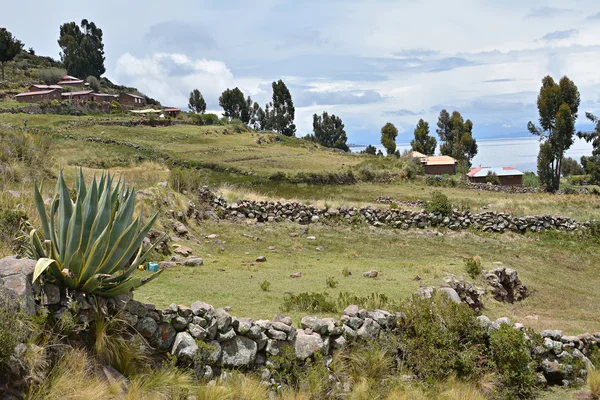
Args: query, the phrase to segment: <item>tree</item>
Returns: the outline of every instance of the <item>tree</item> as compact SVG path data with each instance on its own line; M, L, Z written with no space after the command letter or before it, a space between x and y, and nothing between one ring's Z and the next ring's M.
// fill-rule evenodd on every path
M372 145L368 145L361 153L372 155L376 155L376 153L377 149Z
M346 133L344 129L344 125L341 119L333 114L330 115L324 111L321 117L316 114L313 115L313 129L314 135L310 138L323 146L327 147L340 149L348 152L349 148L346 143L347 139Z
M594 115L590 113L586 113L586 117L592 122L596 124L594 131L590 132L578 132L578 137L584 139L589 143L591 142L593 146L592 155L591 157L581 157L581 163L586 173L590 175L593 183L600 184L600 120Z
M272 99L272 108L273 116L272 114L273 129L278 132L286 136L295 136L296 127L294 123L295 114L295 110L291 95L287 87L283 81L281 80L272 83L273 94Z
M549 144L549 149L543 150L548 153L542 157L548 166L552 178L548 189L553 191L558 190L560 185L561 165L565 152L570 148L574 141L575 129L575 123L580 102L580 96L577 86L565 75L557 84L550 75L542 79L542 86L537 101L539 116L539 127L530 121L527 128L532 134L536 135ZM538 156L538 169L540 158Z
M66 23L60 26L60 34L58 43L61 48L60 56L63 63L69 74L79 77L86 77L91 75L99 78L105 71L104 60L104 46L102 42L103 31L92 22L84 18L79 26L74 22Z
M570 157L563 157L561 164L561 175L564 177L576 175L584 175L585 173L584 168L574 159Z
M231 89L227 89L223 92L219 98L219 105L223 108L224 112L224 116L230 120L237 119L242 120L248 116L247 105L244 95L238 87ZM247 119L245 122L246 123L250 122Z
M6 62L11 61L20 53L23 48L23 43L15 38L8 30L4 28L0 28L0 55L1 75L1 79L4 80L5 78L5 73L4 71Z
M412 150L419 152L426 155L434 155L437 144L435 137L429 135L429 123L420 118L414 131L414 140L411 141L411 146Z
M540 144L540 149L538 154L537 163L537 172L539 179L539 184L545 187L547 191L552 191L553 183L553 168L554 158L551 147L550 143L547 141Z
M458 160L461 167L465 173L470 165L473 158L478 152L478 147L472 133L473 127L473 123L468 119L465 121L459 111L453 111L451 115L444 109L440 112L438 120L436 132L437 132L442 143L440 147L441 154L451 156Z
M392 123L388 122L382 127L381 132L381 143L386 149L388 155L394 154L396 149L396 145L395 141L398 134L398 130Z
M189 99L188 107L193 113L200 114L204 114L206 111L206 103L201 93L198 89L194 89L194 90L190 92Z

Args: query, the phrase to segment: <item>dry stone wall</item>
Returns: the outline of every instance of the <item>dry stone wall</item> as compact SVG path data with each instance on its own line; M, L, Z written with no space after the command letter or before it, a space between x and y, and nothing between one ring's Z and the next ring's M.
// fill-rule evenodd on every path
M570 232L587 231L596 221L584 222L579 222L571 218L547 215L517 217L501 212L486 212L477 214L469 211L458 211L454 210L450 216L445 216L439 213L428 213L424 211L417 211L394 209L381 209L369 207L337 207L323 208L296 202L276 202L241 200L230 204L223 198L213 193L207 188L203 188L200 192L200 201L208 202L214 213L222 218L229 219L252 219L258 222L295 222L303 224L316 223L324 220L343 221L350 223L363 222L373 226L403 229L417 228L422 229L434 227L443 227L453 230L473 228L487 232L493 232L502 233L511 231L521 233L553 230ZM207 213L195 212L198 218L204 217Z

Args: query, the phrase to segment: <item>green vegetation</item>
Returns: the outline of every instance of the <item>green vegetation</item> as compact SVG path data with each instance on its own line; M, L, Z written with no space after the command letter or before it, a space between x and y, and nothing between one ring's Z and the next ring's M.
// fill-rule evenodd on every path
M194 89L191 93L190 91L188 107L193 113L200 114L204 114L206 110L206 103L201 93L198 89Z
M483 268L481 262L481 258L477 256L473 257L467 258L464 261L464 266L465 270L469 276L473 279L475 279L480 276L483 271Z
M5 28L0 28L0 58L1 76L1 80L5 80L5 63L12 60L21 52L23 47L23 43L17 39Z
M392 123L388 122L382 127L381 132L381 143L386 150L388 155L395 154L396 148L396 143L395 141L398 134L398 130Z
M142 243L157 217L157 212L144 226L141 221L142 214L133 219L136 197L135 190L127 188L120 180L113 188L113 177L103 174L98 183L95 179L87 188L81 170L76 179L76 199L73 204L61 171L52 203L50 214L47 214L41 192L42 188L35 187L35 199L43 231L42 238L35 229L31 231L31 249L34 259L38 259L34 274L34 282L44 273L45 278L62 286L88 294L96 294L109 297L127 293L155 278L159 273L143 278L133 278L132 275L150 254L154 246L143 252ZM129 260L135 255L134 261Z
M413 151L419 152L425 155L434 155L437 145L435 137L429 135L429 123L420 118L414 131L414 138L411 142L411 147Z
M439 213L443 216L450 216L452 213L452 204L446 195L439 191L433 191L431 194L431 200L426 203L425 207L425 211L429 213Z
M473 137L473 123L468 119L465 121L459 111L453 111L451 115L444 109L440 111L436 130L442 143L440 148L441 154L451 156L458 160L460 168L462 169L464 174L466 174L473 158L477 154L478 150L476 141Z
M344 129L344 125L341 119L333 114L329 115L327 112L323 112L322 116L315 114L313 116L313 134L305 137L306 140L313 141L325 147L330 148L339 149L349 153L349 148L346 143L347 139L346 133Z
M60 34L58 43L61 48L61 60L68 73L76 77L83 79L84 77L93 76L99 79L101 75L105 73L104 59L104 46L102 42L103 33L101 29L96 26L94 22L83 19L79 27L75 22L66 23L60 26Z

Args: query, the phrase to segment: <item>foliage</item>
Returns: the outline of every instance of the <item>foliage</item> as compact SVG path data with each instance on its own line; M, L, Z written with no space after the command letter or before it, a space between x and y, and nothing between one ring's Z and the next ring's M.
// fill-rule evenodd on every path
M213 125L218 125L219 123L219 119L218 115L210 113L208 114L191 114L190 117L193 124L202 126Z
M0 182L6 183L23 181L27 179L43 178L49 174L45 166L50 162L48 156L51 146L51 140L47 136L37 135L31 135L27 133L16 131L6 131L0 130Z
M475 256L470 258L466 258L464 261L464 266L465 270L469 276L473 279L475 279L480 276L483 271L482 265L481 262L481 258L477 256Z
M283 312L295 311L316 313L325 312L331 312L329 313L337 312L338 308L334 300L330 300L328 293L311 293L303 292L305 293L293 294L286 294L283 300L282 306L280 307Z
M492 172L493 171L488 171L488 173L486 177L486 182L490 183L493 185L501 185L501 183L499 178L496 173Z
M38 71L38 78L46 84L51 85L55 84L61 80L67 73L66 69L55 67L50 68L42 69Z
M104 46L102 42L103 31L96 26L94 22L83 19L79 27L75 22L71 22L61 25L58 43L61 48L61 60L69 74L79 77L93 76L99 78L105 71L104 60Z
M322 354L318 353L311 359L302 362L296 359L294 348L293 346L284 346L278 355L269 355L269 361L268 365L272 376L276 377L276 381L281 382L296 392L305 392L310 393L309 399L316 400L326 398L330 388L329 371L325 365Z
M344 277L348 277L352 275L352 272L347 268L349 267L344 267L342 270L342 274Z
M199 189L203 185L203 181L200 175L196 169L174 167L170 170L169 177L169 182L170 186L179 192L187 191L191 192Z
M261 290L267 292L269 291L271 284L269 281L265 280L264 280L260 285Z
M330 115L324 111L321 117L316 114L313 115L313 129L314 135L309 136L311 139L325 147L332 148L336 148L348 152L349 148L346 143L347 137L342 120L333 114Z
M290 91L282 80L272 83L273 94L272 99L272 129L286 136L295 136L296 128L294 122L295 114L295 110Z
M11 293L0 286L0 375L4 365L9 359L16 345L26 340L28 336L28 334L21 324L24 317L19 311L17 307L17 299L13 298Z
M540 144L540 148L537 159L537 172L539 180L539 184L544 187L548 191L553 191L554 185L553 180L554 174L553 170L554 166L554 157L552 153L552 148L550 143L551 142L547 141Z
M201 93L198 89L194 89L191 93L190 91L188 107L193 113L200 114L204 114L206 110L206 103Z
M387 295L380 293L372 293L369 295L363 296L359 296L355 294L346 292L341 292L338 296L337 303L340 310L342 310L349 305L354 304L360 307L368 310L381 309L385 309L394 310L399 308L398 304L392 300Z
M363 154L376 155L376 151L377 151L376 147L372 145L368 145L363 151L360 152Z
M31 232L31 252L38 261L34 273L34 281L44 274L45 278L62 286L88 294L94 294L106 297L127 293L155 278L161 272L142 278L133 278L132 275L152 251L153 247L142 253L143 240L159 214L153 216L146 225L142 225L142 212L134 219L136 192L120 181L113 187L113 177L103 173L99 181L94 178L89 188L86 186L81 169L76 181L75 202L71 201L69 189L65 182L61 170L51 205L50 214L46 212L42 195L43 189L35 186L34 197L43 231L44 242L36 229Z
M392 123L388 122L382 127L381 132L381 143L386 149L388 155L394 154L396 149L396 138L398 134L398 130Z
M219 98L219 105L224 109L223 115L230 121L234 119L242 120L245 124L249 122L249 118L247 104L243 94L240 89L236 87L233 89L226 89Z
M464 303L456 304L443 295L435 294L432 299L423 299L416 295L401 310L404 314L400 326L404 334L400 336L400 358L403 365L427 383L434 383L454 375L460 378L470 378L479 376L484 372L486 365L486 359L481 356L486 334L484 329L478 322L472 310Z
M501 391L518 398L532 398L536 390L536 373L535 364L531 358L529 345L523 332L514 328L507 324L501 324L499 328L490 332L489 349L492 361L501 378Z
M411 147L413 151L416 151L426 155L433 155L435 152L437 144L435 137L429 135L429 123L420 118L414 131L414 138L411 142Z
M575 175L584 175L585 171L583 167L574 159L570 157L563 157L561 165L561 176L565 177Z
M94 76L91 75L86 78L86 82L89 84L90 88L97 92L100 92L101 88L101 85L99 79Z
M329 277L326 279L326 283L327 287L331 288L335 288L339 283L339 281L336 281L334 277Z
M587 384L589 390L593 400L600 399L600 372L596 369L588 369Z
M542 183L547 184L539 172L540 160L544 162L544 178L549 174L551 179L548 186L550 190L558 190L560 186L561 166L564 154L574 143L575 127L580 99L578 88L568 77L564 76L558 84L549 76L542 78L542 85L537 101L539 116L539 127L530 121L527 129L533 134L541 137L548 145L547 149L540 147L540 152L544 152L544 156L538 158L538 174Z
M539 185L539 180L537 176L532 172L525 172L523 176L523 186L528 187L537 188Z
M22 51L23 47L23 43L17 39L5 28L0 28L0 55L1 75L1 79L4 80L5 79L4 68L6 62L12 60Z
M14 253L22 255L26 246L23 237L23 233L24 225L28 218L24 212L20 210L14 210L7 209L3 210L0 210L0 241L9 247Z
M431 213L439 213L444 216L448 216L452 215L452 204L446 195L441 192L437 190L431 193L430 200L426 203L424 208L426 212Z
M586 172L590 177L590 182L596 184L600 184L600 155L595 155L588 157L582 156L581 161L582 165Z
M465 122L459 111L453 111L451 116L444 108L440 113L438 120L436 132L437 132L442 143L440 148L441 154L451 156L457 159L460 163L465 165L462 167L471 165L471 161L478 151L478 147L472 133L473 128L473 124L468 118Z

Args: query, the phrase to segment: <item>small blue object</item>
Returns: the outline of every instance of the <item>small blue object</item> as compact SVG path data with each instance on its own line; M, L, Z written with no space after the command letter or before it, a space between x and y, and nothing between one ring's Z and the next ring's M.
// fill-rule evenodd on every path
M149 262L147 268L148 271L153 272L157 272L159 267L158 263L154 262Z

